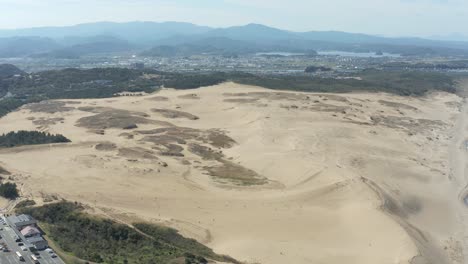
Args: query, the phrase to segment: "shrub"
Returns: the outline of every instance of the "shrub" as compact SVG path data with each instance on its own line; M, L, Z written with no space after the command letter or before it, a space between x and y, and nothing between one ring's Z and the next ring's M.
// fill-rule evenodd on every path
M0 196L4 197L8 199L16 199L19 195L17 188L17 185L14 183L5 183L0 185Z

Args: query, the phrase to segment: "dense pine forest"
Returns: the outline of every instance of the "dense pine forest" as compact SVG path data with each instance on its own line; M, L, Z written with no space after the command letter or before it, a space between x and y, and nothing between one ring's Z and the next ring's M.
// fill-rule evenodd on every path
M10 133L0 135L0 147L7 148L26 145L48 144L53 143L66 143L71 141L62 135L58 134L52 134L43 132L35 131L20 131L16 132L8 132Z

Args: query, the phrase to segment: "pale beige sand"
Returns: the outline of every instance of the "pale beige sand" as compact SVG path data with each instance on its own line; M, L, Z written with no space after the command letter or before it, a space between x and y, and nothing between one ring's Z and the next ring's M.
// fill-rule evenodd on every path
M73 144L25 147L0 151L0 164L15 174L15 180L24 183L23 192L32 194L37 200L52 200L56 197L83 202L106 212L108 216L127 221L138 218L169 225L213 248L217 252L250 263L354 263L358 264L415 263L460 263L461 249L456 182L451 176L448 154L461 99L454 95L439 93L420 98L402 97L385 94L360 93L337 95L280 92L228 83L216 86L187 91L165 90L151 95L105 99L79 100L80 104L66 104L75 108L89 106L108 107L146 113L153 123L141 124L135 130L105 129L105 133L75 125L80 118L97 114L76 109L52 114L32 112L26 107L0 119L0 133L21 129L36 129L63 134L72 140ZM230 147L215 149L223 152L226 159L252 170L269 181L262 185L242 186L210 177L203 167L213 165L216 161L202 159L189 152L186 145L182 144L184 157L160 155L151 143L138 141L143 137L135 133L133 140L120 134L166 126L153 120L169 122L176 126L194 128L204 131L215 128L223 131L237 143ZM137 148L151 151L156 158L140 159L119 154L118 148ZM196 120L160 114L151 109L167 109L189 113L200 118ZM99 142L113 142L115 146L103 151L94 149ZM32 122L41 119L64 118L54 124Z
M5 209L3 208L9 207L7 206L11 203L10 202L9 200L4 198L0 198L0 209Z

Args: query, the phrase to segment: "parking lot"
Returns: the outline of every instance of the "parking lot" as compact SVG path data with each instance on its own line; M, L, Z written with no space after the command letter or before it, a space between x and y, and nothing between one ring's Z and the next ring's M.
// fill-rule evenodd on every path
M0 244L5 244L9 251L0 250L0 264L13 264L24 263L33 264L35 263L31 258L32 253L28 248L27 251L23 251L16 241L16 234L12 228L5 223L2 218L0 221L0 234L1 238L0 240ZM65 264L58 256L54 258L51 256L54 255L45 250L43 251L39 251L39 255L36 255L40 264ZM24 257L24 261L20 261L15 252L20 252L23 257Z

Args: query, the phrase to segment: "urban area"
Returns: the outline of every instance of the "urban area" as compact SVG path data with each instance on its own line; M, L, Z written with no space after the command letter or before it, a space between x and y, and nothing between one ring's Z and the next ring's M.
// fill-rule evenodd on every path
M0 219L0 263L3 264L28 263L55 264L65 264L50 247L43 236L43 232L39 227L36 219L28 215L22 214L20 215L2 215Z

